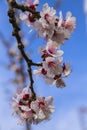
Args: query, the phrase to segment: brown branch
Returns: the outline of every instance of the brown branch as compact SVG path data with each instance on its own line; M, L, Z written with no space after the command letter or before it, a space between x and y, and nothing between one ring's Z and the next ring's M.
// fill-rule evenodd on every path
M41 66L42 64L33 63L31 59L29 59L24 50L24 46L21 39L20 34L20 29L16 21L15 12L15 6L13 6L13 3L15 3L15 0L7 0L9 8L8 13L9 18L9 22L11 23L13 28L13 32L12 35L15 36L16 39L18 44L18 47L23 57L26 62L28 67L28 71L30 79L30 87L32 94L32 98L35 99L36 97L36 95L34 91L33 84L34 83L32 74L32 70L31 66L33 65L34 66Z
M26 122L26 130L31 130L31 126L29 122L27 120Z

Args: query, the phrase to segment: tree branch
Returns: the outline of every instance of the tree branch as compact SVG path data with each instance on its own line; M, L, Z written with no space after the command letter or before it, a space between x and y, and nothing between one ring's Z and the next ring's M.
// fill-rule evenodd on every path
M12 35L15 36L16 39L18 44L18 47L23 57L27 64L28 68L28 72L30 79L30 87L32 94L32 98L35 99L36 97L36 95L34 91L33 84L34 83L32 74L32 70L31 66L33 65L34 66L41 66L42 64L33 63L31 59L29 59L24 50L24 46L21 39L20 34L20 29L16 21L15 12L15 6L12 5L16 5L17 7L21 7L22 9L22 6L17 6L17 4L15 4L15 0L7 0L9 8L8 11L9 21L12 25L13 29L13 31ZM33 13L32 10L31 12Z

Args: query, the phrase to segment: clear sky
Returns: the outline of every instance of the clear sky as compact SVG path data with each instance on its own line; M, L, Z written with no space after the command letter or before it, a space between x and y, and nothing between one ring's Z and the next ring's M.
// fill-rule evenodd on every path
M52 95L54 98L54 104L56 108L56 110L52 117L50 121L44 123L44 122L38 125L32 126L32 130L44 130L44 128L47 130L54 130L52 129L59 130L81 130L81 128L79 110L82 107L87 107L87 35L86 18L86 14L87 10L85 5L85 14L84 11L84 0L63 0L63 1L58 9L57 7L57 15L60 10L62 10L64 17L67 11L71 11L73 15L74 16L75 16L77 20L76 25L76 29L72 35L71 40L70 38L62 48L64 51L64 57L65 61L70 61L71 63L72 69L72 73L68 79L66 79L66 81L67 87L62 89L57 89L55 86L51 87L45 84L42 78L36 78L35 83L35 88L37 92L38 93L44 96L47 96ZM22 130L24 126L20 126L16 124L18 119L11 115L12 113L7 97L7 96L4 92L6 88L10 86L8 84L2 85L2 82L8 79L10 75L9 74L8 72L5 72L4 68L1 67L0 70L0 130ZM3 1L5 0L0 0L0 32L3 32L7 40L11 33L11 27L8 21L7 14L6 15L7 8L7 4ZM35 53L37 50L36 46L39 46L38 42L42 42L43 45L44 43L41 39L37 39L33 41L34 43L32 46L35 50L32 57L34 60L39 61L40 59L39 55ZM1 47L0 45L0 65L3 57L4 61L6 60L6 55L3 49L3 47L0 40ZM40 9L43 4L47 2L51 6L55 5L54 4L55 0L40 0Z

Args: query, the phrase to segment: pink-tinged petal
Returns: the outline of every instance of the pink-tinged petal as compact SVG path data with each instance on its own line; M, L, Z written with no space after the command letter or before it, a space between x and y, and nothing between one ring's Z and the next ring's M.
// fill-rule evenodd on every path
M25 117L29 119L27 120L31 120L33 116L33 114L32 110L25 112Z
M46 117L42 109L40 109L37 114L37 118L43 120L46 118Z
M26 94L29 93L29 87L25 87L22 91L22 94Z
M61 64L63 61L63 57L58 57L58 62Z
M37 112L39 108L38 103L37 101L32 101L31 104L31 109L35 111L36 112Z
M55 110L55 107L50 105L49 108L49 110L52 114Z
M34 74L38 76L42 73L41 72L42 68L40 68L38 69L33 71L33 75Z
M71 36L71 34L69 30L67 29L69 28L65 29L64 33L64 37L65 39L69 39Z
M55 84L55 80L53 78L45 77L45 81L47 84L54 85Z
M34 0L33 4L36 5L40 4L39 3L39 0Z
M70 63L65 64L63 67L64 75L66 78L69 74L70 75L71 72Z
M66 16L65 27L67 29L72 32L75 28L76 26L76 18L74 16L73 18L71 12L68 12Z
M55 58L53 57L47 57L46 59L46 63L53 62L55 62Z
M57 88L62 88L66 86L65 82L60 78L58 80L57 78L56 85Z
M66 15L66 19L67 19L71 18L72 14L69 10Z
M60 50L58 50L56 54L58 55L56 56L60 56L59 57L63 55L64 53L64 51Z
M52 47L48 47L50 48L47 48L48 54L49 52L52 56L52 54L56 54L56 48Z
M63 19L62 12L61 10L59 13L59 19L58 24L58 28L61 27Z
M50 105L53 101L53 97L51 96L47 97L46 96L45 101L46 105Z
M60 32L54 31L54 33L52 37L52 40L57 42L56 46L59 47L60 47L60 45L64 43L65 39L64 40L65 36L64 38L64 32Z
M24 111L30 111L31 109L27 106L22 106L24 105L20 106L20 108Z

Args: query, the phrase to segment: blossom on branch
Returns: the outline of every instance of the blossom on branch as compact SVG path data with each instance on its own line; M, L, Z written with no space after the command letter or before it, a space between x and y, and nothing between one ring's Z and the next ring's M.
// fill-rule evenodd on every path
M37 30L38 34L38 36L43 37L48 40L51 39L53 41L55 41L58 46L63 44L65 41L65 40L70 38L71 34L74 30L76 26L76 19L74 16L73 18L71 12L67 12L66 17L66 19L63 19L62 13L60 10L59 14L59 18L57 15L56 17L56 10L53 9L53 7L49 7L49 6L47 3L43 5L42 11L40 11L40 18L38 19L34 18L36 17L31 17L34 19L31 19L30 14L30 13L25 14L21 14L20 16L21 20L27 21L26 22L29 27L31 25L34 30Z
M53 98L51 96L46 98L44 97L39 96L37 95L35 100L32 99L32 95L29 91L29 88L27 87L25 88L21 91L16 93L16 95L13 99L12 108L13 106L14 111L18 116L19 114L20 119L20 123L22 123L22 122L27 120L30 123L34 123L36 124L44 120L49 120L50 116L50 114L52 114L53 113L55 108L51 105L53 101Z
M24 88L22 91L16 93L15 98L14 96L12 106L13 108L15 113L20 117L20 121L22 122L27 120L30 123L34 123L36 124L44 120L48 120L50 117L50 113L51 115L54 111L54 107L51 105L53 101L53 97L47 97L47 98L36 95L34 91L33 84L34 82L32 72L32 66L34 65L38 67L34 72L35 75L39 75L43 76L43 77L48 84L53 85L55 84L57 88L61 87L65 87L66 85L62 78L64 78L70 75L71 71L70 64L68 63L64 63L63 61L63 57L62 57L64 52L60 49L61 45L63 45L66 39L69 39L76 26L76 18L72 16L71 12L67 12L66 17L64 20L62 14L61 10L59 13L59 16L56 16L56 10L52 7L50 7L47 3L43 5L42 11L38 12L37 11L37 7L39 3L39 0L34 0L34 2L31 1L33 0L26 0L25 4L21 5L17 4L15 0L13 2L8 0L9 8L8 14L10 23L12 24L13 28L13 35L15 36L18 43L18 47L23 57L27 64L29 77L30 83L29 87ZM43 46L39 47L39 52L41 56L42 60L42 63L37 65L37 63L33 63L31 59L26 55L22 41L20 35L20 29L16 21L15 12L16 8L26 11L20 14L20 19L26 22L27 25L33 28L33 30L37 30L38 36L44 38L46 41L46 45L44 48ZM15 67L15 71L17 70L17 66L12 66L14 70ZM14 2L16 4L13 6Z
M51 85L57 84L55 85L58 87L64 87L66 86L62 78L67 77L71 72L70 66L69 63L63 64L62 66L63 60L63 56L62 58L63 52L63 51L57 48L57 47L54 41L49 40L47 43L46 47L42 47L42 45L39 49L39 52L41 55L43 61L42 63L42 67L40 67L36 70L34 70L34 74L37 75L42 75L46 82L47 83Z
M20 18L21 20L25 21L28 26L32 25L33 27L33 25L36 20L35 15L29 12L30 13L26 12L24 13L20 13ZM34 0L34 2L31 1L33 0L27 0L25 4L25 5L29 6L29 8L35 11L36 11L36 9L39 4L39 0Z

